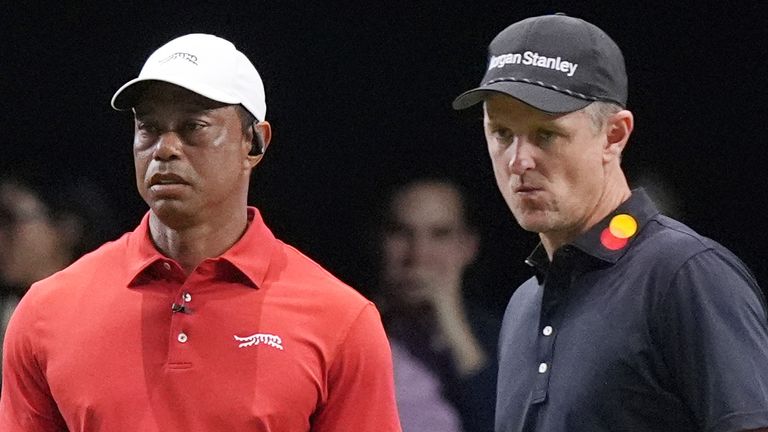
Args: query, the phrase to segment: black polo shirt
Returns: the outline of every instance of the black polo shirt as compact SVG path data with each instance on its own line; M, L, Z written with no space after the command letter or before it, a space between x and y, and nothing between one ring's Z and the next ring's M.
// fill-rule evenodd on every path
M744 264L724 247L698 234L681 223L660 214L642 189L638 189L618 209L576 240L556 250L551 264L541 244L526 261L537 270L537 276L524 283L514 294L507 308L501 332L496 423L497 432L526 431L568 432L639 431L735 431L768 426L768 327L763 298L756 281ZM610 234L611 222L636 222L636 229L619 230L619 240Z

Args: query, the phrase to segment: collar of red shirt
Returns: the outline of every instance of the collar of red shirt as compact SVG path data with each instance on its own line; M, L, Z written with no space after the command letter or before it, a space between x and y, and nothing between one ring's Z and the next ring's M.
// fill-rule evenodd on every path
M243 282L256 288L260 287L263 283L273 255L279 243L269 229L264 223L259 211L254 207L247 207L249 225L242 237L228 250L218 257L211 258L218 261L220 265L229 267L232 271L216 272L225 279L244 279ZM172 259L165 256L155 247L150 237L149 228L149 212L147 211L138 227L128 235L127 260L129 264L127 287L138 287L145 283L158 279L158 273L155 268L165 262L172 263Z

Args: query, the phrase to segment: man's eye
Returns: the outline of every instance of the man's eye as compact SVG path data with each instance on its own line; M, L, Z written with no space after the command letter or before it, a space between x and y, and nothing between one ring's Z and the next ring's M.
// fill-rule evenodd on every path
M536 139L537 143L544 145L549 144L554 141L555 137L556 139L556 135L554 132L545 130L541 130L536 133Z
M158 132L158 128L154 125L149 123L143 122L138 122L137 125L138 130L139 130L145 133L151 134L155 134Z
M514 140L514 134L511 130L507 129L498 129L493 131L493 135L496 140L500 143L510 145Z
M204 123L200 122L189 122L185 124L184 129L187 131L196 131L201 129L205 127L206 126Z

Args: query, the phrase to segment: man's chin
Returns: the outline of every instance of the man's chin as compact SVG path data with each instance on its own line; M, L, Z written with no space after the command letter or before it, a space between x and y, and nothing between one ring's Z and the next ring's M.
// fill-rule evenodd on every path
M538 212L532 212L521 215L515 214L515 217L520 227L527 231L537 233L548 232L551 228L551 222L545 213L536 211Z
M192 211L185 203L178 200L157 200L149 204L153 214L162 224L174 229L182 229L187 227L193 225L195 218L196 212Z

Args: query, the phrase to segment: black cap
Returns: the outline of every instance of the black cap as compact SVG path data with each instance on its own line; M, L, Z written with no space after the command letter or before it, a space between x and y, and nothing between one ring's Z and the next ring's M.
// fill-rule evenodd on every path
M529 18L512 24L496 36L489 46L489 57L487 71L479 87L464 92L453 101L453 108L457 110L465 109L482 101L493 92L507 94L542 111L550 113L566 113L581 109L595 101L610 101L625 107L627 96L627 79L623 55L615 42L604 32L593 24L577 18L557 14Z

